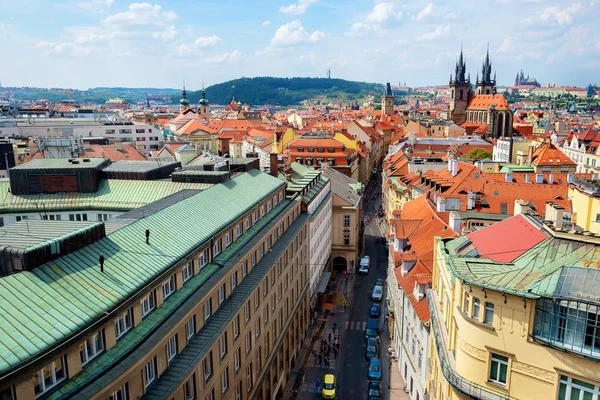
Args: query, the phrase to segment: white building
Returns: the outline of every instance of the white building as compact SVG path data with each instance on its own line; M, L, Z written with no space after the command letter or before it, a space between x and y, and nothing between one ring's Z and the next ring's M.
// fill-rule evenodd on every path
M269 170L270 166L270 152L272 145L272 141L271 141L263 146L259 144L255 143L247 138L244 138L242 142L242 157L248 157L259 158L260 168L262 171Z
M147 124L135 124L129 121L101 121L94 119L76 118L78 119L56 118L47 119L41 118L37 119L5 121L0 129L0 138L15 138L26 137L30 138L47 137L69 137L73 136L92 137L103 137L113 141L134 143L137 149L144 154L152 150L159 150L162 146L163 138L159 129Z

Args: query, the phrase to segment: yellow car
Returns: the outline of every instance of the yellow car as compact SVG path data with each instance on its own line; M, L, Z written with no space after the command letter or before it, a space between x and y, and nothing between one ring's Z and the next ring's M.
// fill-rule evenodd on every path
M326 374L323 381L322 392L322 398L325 399L335 399L336 394L335 391L336 388L335 383L335 378L333 374Z

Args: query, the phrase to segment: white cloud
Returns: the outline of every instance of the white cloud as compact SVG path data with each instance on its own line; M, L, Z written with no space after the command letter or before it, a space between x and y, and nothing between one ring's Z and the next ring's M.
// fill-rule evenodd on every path
M162 31L153 32L151 37L165 40L174 40L178 33L176 30L174 25L170 25L167 27Z
M505 38L500 46L497 51L500 53L507 53L511 52L515 50L515 46L513 42L512 38Z
M42 41L37 43L36 42L36 47L43 49L47 55L57 55L80 56L85 56L91 54L91 49L88 47L80 46L73 43L61 42L48 42Z
M433 8L433 3L428 3L417 15L414 19L417 21L421 21L432 14Z
M182 57L189 56L195 54L196 50L190 46L186 44L180 44L177 48L177 52L176 50L177 55Z
M10 37L10 29L9 25L2 23L0 23L0 40L9 39Z
M177 15L172 11L163 12L162 7L157 4L152 4L146 2L142 3L130 3L127 11L120 12L106 17L103 22L108 26L129 30L133 26L149 26L164 26L166 21L170 22L177 19Z
M317 63L319 59L315 54L316 53L312 52L306 55L303 55L299 58L303 61L308 61L312 64L316 64Z
M282 6L279 10L281 13L293 15L299 15L305 13L311 5L317 2L317 0L298 0L298 2L287 6Z
M195 46L202 48L215 46L221 39L221 38L215 35L211 35L213 36L205 37L198 37L195 42Z
M325 33L321 31L315 31L309 34L304 28L300 20L295 20L280 26L271 40L271 46L290 45L294 45L306 42L317 42L325 37Z
M270 20L267 20L265 21L261 24L263 27L269 26L267 25L270 25Z
M103 5L109 7L114 3L114 0L92 0L92 3L95 5Z
M581 9L581 3L574 3L569 7L565 8L556 6L548 6L543 12L539 18L543 21L556 21L559 25L570 24L573 20L574 15Z
M78 37L77 38L75 42L78 44L85 44L103 41L107 38L106 37L105 35L93 33L90 33L86 35L82 35Z
M227 61L234 63L240 60L242 56L242 54L237 48L230 53L225 53L212 56L208 57L205 58L204 61L214 63L221 63Z
M422 41L431 41L446 38L450 36L452 32L452 29L450 25L446 25L444 26L440 26L436 27L434 31L429 32L416 37L417 40Z
M361 36L370 31L381 32L384 24L394 20L401 20L403 16L402 12L395 12L395 4L388 2L383 2L375 5L371 11L364 17L360 19L366 22L357 22L353 24L349 31L344 34L347 36Z

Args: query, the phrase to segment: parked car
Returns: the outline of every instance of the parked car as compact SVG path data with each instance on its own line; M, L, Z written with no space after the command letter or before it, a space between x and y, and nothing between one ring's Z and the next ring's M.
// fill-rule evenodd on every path
M370 337L371 338L378 338L379 334L379 320L374 318L369 318L367 321L365 332L365 341L368 341Z
M375 286L382 286L382 288L384 284L384 280L382 278L378 278L375 283Z
M375 357L370 359L370 362L368 372L368 378L371 380L375 380L380 381L381 379L381 370L380 359Z
M376 303L372 303L369 314L371 318L378 318L380 315L381 311L380 304Z
M369 360L374 357L378 357L379 355L379 346L376 338L372 337L371 337L367 339L366 354L366 359Z
M367 275L369 271L370 261L370 257L368 256L363 256L360 261L360 263L358 273L360 274Z
M382 395L380 386L380 382L376 380L370 380L368 386L368 397L367 395L368 400L380 400L382 399Z
M375 288L374 288L371 296L372 300L377 301L382 301L383 295L383 290L382 286L375 286Z
M336 387L335 376L332 374L326 374L323 380L322 393L322 398L325 399L335 399L336 395Z

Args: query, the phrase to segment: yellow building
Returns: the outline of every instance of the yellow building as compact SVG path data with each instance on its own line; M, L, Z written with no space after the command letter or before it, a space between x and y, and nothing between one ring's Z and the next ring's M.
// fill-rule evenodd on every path
M596 234L600 234L600 181L586 182L582 181L577 184L570 184L568 195L572 203L572 211L573 209L572 222L585 230Z
M280 398L307 332L309 319L308 214L302 213L299 196L285 196L285 185L281 180L255 170L251 170L172 205L164 207L140 220L131 214L125 227L103 237L104 223L81 227L52 241L54 259L46 263L30 256L20 261L20 270L7 275L5 263L0 270L0 302L2 308L0 330L0 398L13 400L78 398L87 399L267 399ZM38 221L44 230L33 226L29 243L43 232L66 230L70 221ZM70 239L69 249L63 249L64 239ZM42 241L35 248L42 248L51 241Z
M600 286L596 281L599 277L600 239L558 231L528 216L519 215L454 240L435 238L433 284L428 294L432 328L429 377L430 385L428 398L437 400L474 398L483 399L598 399L600 391Z

